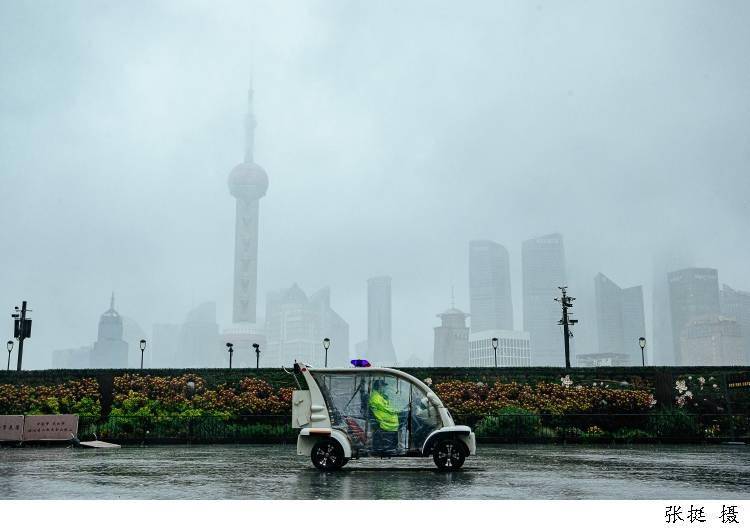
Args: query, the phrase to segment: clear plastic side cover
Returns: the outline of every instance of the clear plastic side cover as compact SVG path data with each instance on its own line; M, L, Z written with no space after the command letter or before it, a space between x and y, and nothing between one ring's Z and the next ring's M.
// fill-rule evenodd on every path
M352 446L362 453L385 454L397 455L420 449L428 435L440 426L440 420L436 409L427 399L423 392L408 381L389 374L366 373L332 374L312 372L328 406L333 427L348 433Z
M422 390L416 386L412 386L411 415L411 447L416 450L420 450L429 435L434 431L442 427L440 416L437 409L430 401Z

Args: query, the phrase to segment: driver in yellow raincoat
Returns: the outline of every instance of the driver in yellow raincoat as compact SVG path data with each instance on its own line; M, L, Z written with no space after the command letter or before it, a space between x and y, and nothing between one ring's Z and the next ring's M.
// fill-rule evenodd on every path
M375 380L369 399L369 407L379 426L382 431L391 432L397 432L399 427L398 411L391 406L387 397L384 392L386 385L385 381L381 380Z

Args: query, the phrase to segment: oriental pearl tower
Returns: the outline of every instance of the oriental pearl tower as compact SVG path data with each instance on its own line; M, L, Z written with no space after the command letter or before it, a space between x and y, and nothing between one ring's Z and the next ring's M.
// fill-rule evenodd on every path
M251 83L248 93L248 108L245 120L245 149L244 162L237 165L230 173L228 179L229 191L236 201L235 247L234 262L233 311L233 322L237 324L254 324L256 320L258 244L259 222L259 200L265 196L268 186L268 178L264 169L254 162L254 135L256 124L253 108L253 91Z

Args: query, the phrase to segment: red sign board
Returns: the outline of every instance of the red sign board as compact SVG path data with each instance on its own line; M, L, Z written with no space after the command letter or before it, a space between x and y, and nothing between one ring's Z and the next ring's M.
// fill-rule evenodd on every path
M24 419L24 415L0 415L0 441L20 441L23 439Z
M37 416L26 416L24 424L23 441L41 440L69 440L71 436L76 434L78 429L78 415L41 415Z

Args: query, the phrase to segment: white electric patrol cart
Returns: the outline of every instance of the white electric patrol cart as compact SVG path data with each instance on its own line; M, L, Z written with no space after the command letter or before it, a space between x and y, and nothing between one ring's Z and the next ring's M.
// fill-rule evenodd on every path
M327 471L341 469L351 458L374 457L426 457L432 455L438 469L459 469L466 457L476 452L475 435L468 426L455 425L449 412L435 393L422 381L397 369L371 367L365 360L365 367L344 368L314 368L301 362L295 362L294 369L295 380L300 374L304 379L308 390L297 390L293 392L292 427L300 429L297 442L297 455L310 457L316 468Z

